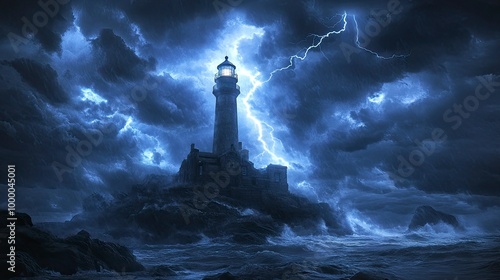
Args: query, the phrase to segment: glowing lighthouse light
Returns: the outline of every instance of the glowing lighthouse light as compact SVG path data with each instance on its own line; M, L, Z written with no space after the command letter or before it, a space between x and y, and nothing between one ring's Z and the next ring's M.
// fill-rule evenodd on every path
M215 76L215 80L216 79L223 76L226 77L232 77L237 79L238 77L235 71L236 66L235 66L230 62L228 60L228 56L226 56L225 59L225 61L218 66L218 71Z

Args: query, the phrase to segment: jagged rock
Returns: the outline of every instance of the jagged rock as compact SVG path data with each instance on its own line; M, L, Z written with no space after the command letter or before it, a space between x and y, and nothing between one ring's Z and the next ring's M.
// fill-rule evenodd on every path
M24 252L17 252L16 255L16 269L20 271L21 272L20 276L24 276L29 277L40 275L42 274L42 270L41 268L35 260L28 254Z
M90 238L90 234L82 229L77 235L67 238L65 242L77 245L79 250L82 252L88 252L96 258L93 260L96 270L100 270L100 267L106 267L116 271L123 272L139 271L144 269L144 267L138 263L133 255L126 247L112 243Z
M113 243L101 241L97 239L91 239L89 233L85 231L81 231L76 235L63 239L59 238L36 227L30 224L31 219L28 214L17 213L18 217L23 216L22 222L16 225L16 250L21 253L18 257L19 264L16 270L15 276L37 275L42 271L38 268L59 272L63 275L71 275L81 270L88 270L99 271L103 268L120 272L131 272L144 270L144 267L136 261L135 256L125 247ZM7 251L5 247L7 243L0 243L1 251ZM7 215L6 211L1 211L0 217ZM1 229L4 232L6 227Z
M416 209L408 228L410 230L414 230L422 227L426 225L426 224L433 225L437 224L441 222L448 224L458 229L459 224L456 218L452 215L441 212L436 210L430 206L420 206Z

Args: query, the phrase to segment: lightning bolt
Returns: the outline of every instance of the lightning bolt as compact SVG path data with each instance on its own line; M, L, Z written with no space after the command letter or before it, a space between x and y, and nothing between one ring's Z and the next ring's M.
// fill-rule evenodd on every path
M353 20L355 24L356 34L356 38L355 43L358 48L363 50L376 56L377 58L382 59L388 59L401 58L405 58L409 56L409 54L403 55L394 54L388 57L379 55L377 52L371 50L361 46L360 42L359 41L359 29L357 21L355 15L352 15Z
M295 55L291 56L289 59L289 63L287 66L273 70L270 74L268 79L263 82L264 83L269 82L272 78L275 73L283 71L288 69L293 66L294 60L298 59L302 61L307 58L307 56L310 50L319 47L325 39L334 34L339 34L345 31L346 30L347 22L347 13L344 12L340 21L338 22L343 22L343 26L340 30L336 31L331 31L327 33L324 35L319 35L313 34L313 36L319 38L318 42L317 43L313 43L311 46L307 47L305 51L303 56ZM333 26L335 26L339 23L337 23Z
M347 22L347 13L343 13L340 22L335 24L335 27L338 23L343 22L343 27L339 30L331 31L323 35L312 34L314 37L319 39L318 41L306 48L302 56L296 54L289 57L289 65L273 70L267 79L263 81L258 80L259 72L253 75L245 71L241 74L248 77L252 85L252 87L242 99L242 102L246 110L246 116L253 122L257 129L258 133L258 137L257 139L261 144L263 148L263 152L256 157L263 156L265 152L270 155L273 161L291 167L290 163L284 158L279 156L274 152L276 144L276 142L282 142L273 135L274 129L271 125L264 121L257 118L252 112L252 107L250 103L257 89L272 79L274 74L289 69L294 65L294 61L298 59L302 61L306 59L309 52L313 49L320 47L324 40L325 39L334 34L340 34L346 30ZM270 146L264 138L264 126L268 129L269 132Z
M247 77L252 85L252 87L242 99L242 102L245 108L247 118L251 120L257 129L258 135L257 140L261 143L263 150L257 157L262 156L266 153L271 156L272 160L277 163L293 168L287 160L275 153L276 142L282 142L273 135L274 129L271 125L264 121L259 119L253 112L252 107L250 103L258 88L270 81L276 73L290 69L294 64L296 60L305 60L311 50L321 47L324 40L333 35L337 35L345 31L348 23L347 18L347 13L343 12L339 21L331 28L335 28L340 23L342 23L342 28L331 31L323 35L312 34L307 37L312 36L318 40L313 40L313 43L304 50L302 55L296 54L289 57L288 61L288 65L271 71L267 79L263 81L259 80L260 72L253 74L249 70L245 69L240 70L240 75ZM376 56L377 58L384 59L403 58L409 55L397 55L395 54L389 57L380 56L377 52L362 47L359 41L359 29L358 24L354 15L352 15L356 31L356 36L355 43L357 47ZM238 54L238 43L234 47L235 54ZM265 137L265 130L268 131L268 137Z

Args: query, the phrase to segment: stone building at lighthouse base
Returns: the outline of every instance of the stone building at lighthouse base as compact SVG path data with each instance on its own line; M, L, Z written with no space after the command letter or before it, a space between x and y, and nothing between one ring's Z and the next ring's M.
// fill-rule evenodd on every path
M200 185L220 179L220 174L223 174L222 178L229 178L229 183L223 188L221 188L221 194L240 200L244 200L248 199L254 202L263 201L271 194L288 194L287 171L287 167L279 165L269 164L265 169L257 169L252 162L248 160L248 150L234 149L220 155L208 152L200 152L192 143L190 152L187 157L182 163L178 175L178 182L183 184Z

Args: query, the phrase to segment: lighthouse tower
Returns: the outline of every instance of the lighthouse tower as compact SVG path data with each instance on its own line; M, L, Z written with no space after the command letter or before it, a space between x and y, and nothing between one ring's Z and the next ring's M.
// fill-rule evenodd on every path
M176 178L178 183L188 186L208 186L216 183L220 190L220 195L231 197L243 201L250 201L255 205L261 203L271 194L288 194L287 167L270 163L266 168L260 169L255 168L254 163L249 160L249 151L242 148L242 143L238 141L237 98L240 93L240 88L237 84L238 76L235 71L236 66L229 61L227 55L224 61L218 65L213 88L213 94L216 99L213 145L212 152L199 151L192 142L188 156L183 160Z
M236 99L240 92L240 88L237 84L238 80L238 76L235 71L236 66L229 61L226 55L225 61L217 66L218 71L215 75L215 84L213 88L213 94L216 98L215 115L213 146L213 153L219 155L229 151L238 147L238 133L237 110L237 103Z

